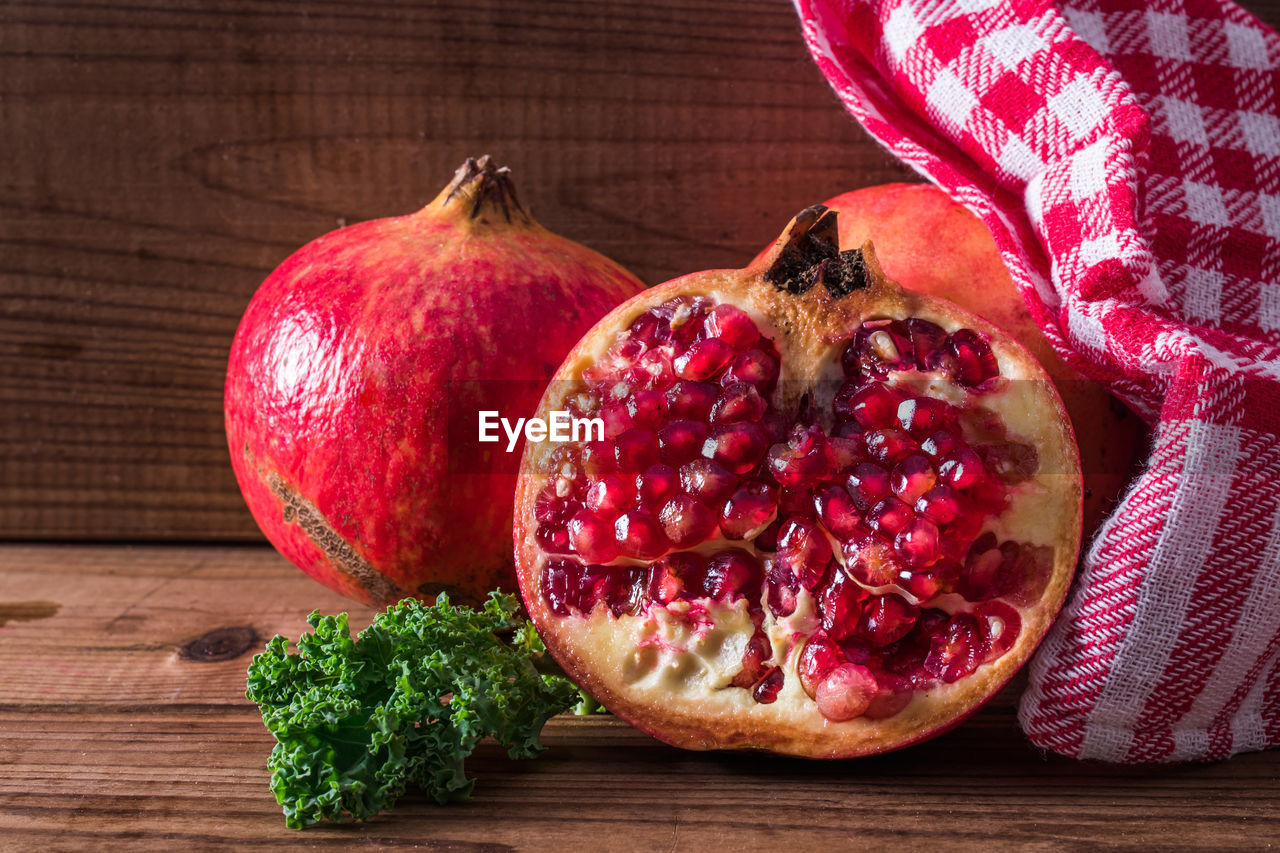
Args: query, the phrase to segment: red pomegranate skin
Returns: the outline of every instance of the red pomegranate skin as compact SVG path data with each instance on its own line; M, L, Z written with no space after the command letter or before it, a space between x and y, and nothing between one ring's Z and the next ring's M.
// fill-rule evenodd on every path
M358 223L322 236L290 256L262 283L245 312L232 345L225 394L226 430L235 473L251 513L274 546L307 574L349 598L381 605L409 596L429 598L443 590L462 600L477 601L496 586L516 590L511 543L512 498L520 450L505 454L506 443L475 445L478 408L491 408L512 419L534 413L544 385L573 344L607 311L645 287L638 279L599 254L544 230L519 207L506 174L485 158L468 162L436 200L415 214ZM464 458L457 441L450 453L450 416L485 459Z

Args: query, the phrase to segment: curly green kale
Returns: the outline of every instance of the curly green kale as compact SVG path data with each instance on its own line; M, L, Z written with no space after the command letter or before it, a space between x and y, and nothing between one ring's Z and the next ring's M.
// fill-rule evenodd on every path
M531 625L519 613L515 597L494 592L481 611L450 604L444 595L433 606L410 600L390 607L352 641L346 614L322 617L314 611L307 620L314 630L300 637L296 653L288 653L288 640L278 634L250 664L246 696L260 707L264 723L277 740L268 762L272 788L290 827L299 828L324 820L365 819L391 807L411 784L441 803L469 796L474 781L464 775L463 762L485 736L493 736L515 758L533 757L543 750L538 736L547 719L574 706L582 697L565 677L539 672L535 665L545 650Z

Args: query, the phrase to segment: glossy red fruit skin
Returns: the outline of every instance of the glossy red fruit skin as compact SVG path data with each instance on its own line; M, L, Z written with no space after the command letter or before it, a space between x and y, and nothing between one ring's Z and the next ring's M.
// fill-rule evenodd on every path
M533 413L547 380L580 336L615 305L643 289L643 283L605 257L543 229L518 206L507 175L486 157L463 165L449 187L418 213L360 223L323 235L288 257L260 286L245 311L231 348L225 390L225 424L233 468L249 509L268 539L285 557L322 584L359 601L382 605L407 596L430 598L443 589L461 599L480 600L496 586L515 590L510 532L518 450L487 473L478 466L450 470L449 419L466 406L475 430L479 408L496 409L511 419ZM505 458L505 436L498 444L479 445Z

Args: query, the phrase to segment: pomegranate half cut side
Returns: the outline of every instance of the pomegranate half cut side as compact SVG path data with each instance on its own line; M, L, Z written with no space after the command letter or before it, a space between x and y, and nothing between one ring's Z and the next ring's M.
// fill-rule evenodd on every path
M1025 349L992 325L947 301L907 291L883 276L870 246L839 252L834 212L819 205L799 213L771 249L744 270L702 272L674 280L633 297L598 323L571 352L542 399L540 417L559 411L603 421L603 439L528 445L516 493L514 536L517 572L527 608L555 660L609 710L668 743L693 749L756 748L809 757L847 757L890 750L938 733L981 706L1026 662L1062 604L1079 554L1082 488L1078 454L1065 410L1049 378Z

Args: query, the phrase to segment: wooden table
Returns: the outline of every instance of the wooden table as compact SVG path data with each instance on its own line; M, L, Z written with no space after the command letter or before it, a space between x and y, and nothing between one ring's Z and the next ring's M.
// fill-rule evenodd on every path
M549 750L537 760L512 762L495 745L483 746L468 766L479 779L473 801L441 807L409 795L395 812L362 825L288 830L269 788L265 760L273 744L255 708L243 698L245 670L252 654L276 631L296 638L311 608L334 612L350 606L262 547L114 547L9 545L0 547L0 846L57 850L201 849L290 845L615 850L831 850L864 847L1027 849L1120 845L1134 849L1260 847L1280 839L1280 752L1254 754L1203 767L1118 768L1043 756L1030 747L1016 727L1013 694L1009 691L953 733L905 751L871 759L821 763L749 754L691 753L667 747L611 718L558 718L544 731ZM352 624L365 625L373 613L355 607Z

